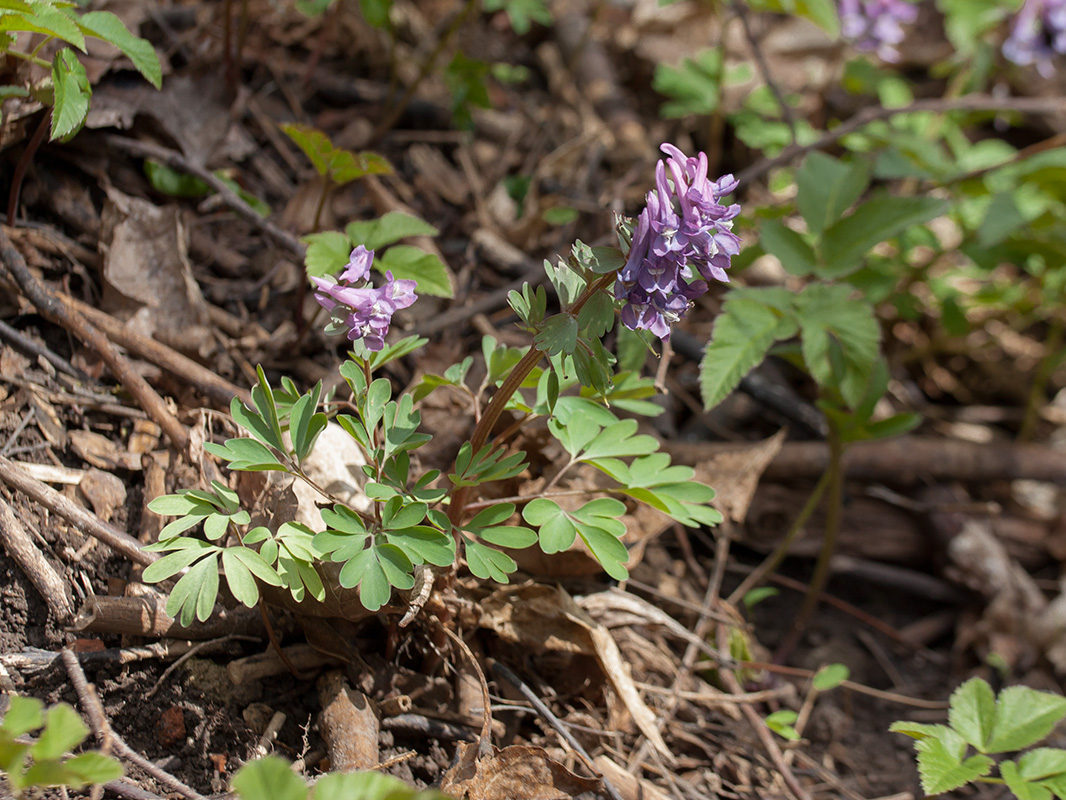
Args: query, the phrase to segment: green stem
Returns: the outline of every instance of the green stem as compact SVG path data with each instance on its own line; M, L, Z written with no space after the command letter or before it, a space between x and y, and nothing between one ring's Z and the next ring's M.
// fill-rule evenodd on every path
M471 453L477 453L485 444L507 403L546 353L532 345L530 349L521 359L504 381L499 390L494 394L478 422L470 439ZM576 317L582 308L595 293L604 289L615 279L615 273L611 272L587 286L584 292L571 308L561 313ZM448 515L452 524L458 527L469 498L469 487L460 487L453 491L450 500Z
M1032 440L1039 415L1040 408L1044 405L1046 389L1049 380L1063 358L1064 323L1058 319L1052 319L1045 341L1045 354L1034 377L1027 403L1025 415L1018 434L1018 440L1024 442Z
M4 53L4 55L10 56L33 63L41 67L46 70L51 70L52 64L31 54L28 54L13 50L9 50Z
M810 584L802 606L789 633L778 649L775 660L784 661L798 643L828 581L832 556L835 551L839 531L843 497L843 458L846 446L841 440L839 431L830 418L828 442L830 453L829 462L826 473L828 477L828 496L826 514L826 527L824 539Z
M762 582L769 575L775 572L787 554L798 534L804 527L823 496L829 484L830 475L828 471L823 474L814 488L805 505L782 540L775 549L729 596L728 601L731 605L736 605L750 591Z

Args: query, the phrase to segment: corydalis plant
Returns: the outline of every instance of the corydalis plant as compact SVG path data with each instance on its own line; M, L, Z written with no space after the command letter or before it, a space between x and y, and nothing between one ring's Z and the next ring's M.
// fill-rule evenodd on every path
M707 280L729 281L726 272L732 256L739 253L739 239L732 231L732 221L740 212L740 205L723 206L720 200L737 189L738 182L730 174L713 183L707 176L708 162L705 154L687 158L675 145L667 143L660 148L670 157L656 165L656 189L646 194L646 208L639 215L625 266L619 271L613 294L622 302L621 319L630 330L648 330L661 339L669 339L671 325L682 318L695 299L707 291Z
M415 280L396 280L391 271L386 272L384 286L375 289L369 282L370 267L374 258L374 251L360 246L352 251L348 265L335 282L327 278L311 277L316 286L314 297L318 303L331 314L332 320L325 332L330 333L347 332L348 340L359 341L370 351L381 351L395 311L411 306L417 298Z
M1055 73L1052 60L1056 54L1066 54L1066 0L1028 0L1013 21L1010 34L1003 46L1003 52L1006 58L1021 66L1036 66L1041 75L1048 79Z
M568 550L578 539L612 578L627 578L626 500L643 502L685 525L714 525L722 516L708 505L715 491L693 480L693 469L672 464L653 436L639 434L637 421L615 417L615 408L646 414L660 410L643 399L656 393L652 381L639 375L643 352L624 367L602 342L618 316L646 343L649 331L663 339L710 279L722 279L739 242L730 227L739 210L720 201L737 184L730 178L708 181L706 156L687 157L671 144L662 146L670 158L658 165L656 187L639 219L622 223L622 238L629 250L576 243L566 261L544 264L561 310L549 316L545 289L527 285L507 298L534 343L525 351L485 340L485 377L476 388L466 384L472 356L393 399L392 383L374 372L427 342L415 337L384 343L393 312L414 302L414 283L386 275L386 285L374 289L368 279L375 253L357 245L335 280L316 278L316 296L357 346L339 370L352 392L335 419L363 453L367 508L352 508L309 480L303 467L327 422L321 403L321 384L302 396L290 379L274 390L260 368L249 408L234 399L230 411L243 436L204 447L239 471L281 470L307 482L324 495L323 531L285 520L254 527L237 494L216 480L209 491L187 490L151 501L151 510L180 517L168 524L151 550L169 552L144 571L145 580L158 581L183 573L171 593L166 610L186 623L209 616L219 589L219 565L234 597L247 606L258 602L263 583L288 590L269 594L273 603L340 602L331 615L349 614L346 590L358 589L360 609L374 613L390 602L393 589L414 590L417 568L452 570L461 559L476 577L506 582L518 565L506 551L538 545L547 554ZM451 469L423 471L411 453L430 441L416 405L436 388L448 385L467 398L477 423L469 439L458 446ZM537 492L486 500L483 487L486 483L519 479L532 468L513 440L524 426L540 419L568 455ZM566 489L580 464L603 473L594 490L582 493ZM516 417L502 434L495 427L505 409ZM204 539L183 534L202 523Z
M898 61L899 55L896 46L904 40L903 24L914 23L919 9L903 0L840 0L839 7L842 35L849 40L861 51L876 52L879 57L890 62Z

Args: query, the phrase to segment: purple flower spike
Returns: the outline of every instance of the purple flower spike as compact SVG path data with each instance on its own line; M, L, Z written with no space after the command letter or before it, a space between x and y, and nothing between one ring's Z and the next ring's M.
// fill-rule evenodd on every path
M1042 76L1049 79L1054 73L1052 59L1057 54L1066 54L1066 0L1028 0L1014 19L1009 36L1003 45L1004 57L1021 66L1035 65Z
M860 51L876 52L879 57L888 62L896 62L900 56L896 48L906 37L901 25L913 23L917 19L918 11L917 7L901 0L839 0L839 12L843 37L855 43Z
M670 337L670 326L682 318L694 300L707 291L707 279L728 282L727 270L732 255L739 253L739 239L732 231L732 221L740 212L739 205L722 206L720 199L735 190L738 184L730 174L714 182L707 179L708 162L705 153L689 158L673 144L665 143L660 147L669 158L657 164L655 189L646 195L646 206L638 217L626 263L619 272L614 289L615 297L623 302L621 321L632 330L648 330L664 341Z
M384 338L388 332L393 314L398 310L412 305L417 298L415 292L416 282L412 280L396 280L391 272L386 272L386 283L376 289L369 281L369 270L375 253L360 245L352 253L349 263L336 282L325 278L311 278L316 287L314 294L316 301L331 314L335 325L348 329L347 338L352 341L361 340L369 351L380 351L384 346ZM364 283L353 287L352 283Z

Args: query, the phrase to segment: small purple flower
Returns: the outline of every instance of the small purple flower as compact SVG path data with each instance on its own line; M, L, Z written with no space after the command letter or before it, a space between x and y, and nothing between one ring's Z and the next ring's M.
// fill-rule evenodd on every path
M1066 54L1066 0L1026 0L1024 6L1014 19L1010 34L1003 45L1004 57L1021 66L1036 66L1041 75L1049 79L1054 73L1052 59L1057 54Z
M733 220L740 212L739 205L723 206L719 200L737 188L737 181L730 174L713 183L707 179L708 162L705 153L689 158L673 144L665 143L660 148L669 157L656 165L656 188L646 196L646 206L637 219L626 264L619 271L614 290L615 297L623 302L621 321L632 330L648 330L663 340L669 339L671 325L683 317L694 300L707 291L707 280L729 281L726 272L732 255L739 253L739 238L731 232Z
M319 277L311 278L316 287L314 294L316 301L330 313L336 326L348 329L347 338L352 341L362 340L367 349L373 351L381 351L394 313L413 304L417 298L414 292L417 283L412 280L396 280L391 272L386 272L386 283L376 289L369 281L369 271L375 252L360 246L352 251L349 263L339 277L339 282ZM362 286L350 285L362 281Z
M917 7L901 0L839 0L839 11L842 35L846 39L852 41L859 50L876 52L879 57L888 62L896 62L900 56L896 48L905 38L902 25L912 23L917 19L918 11Z

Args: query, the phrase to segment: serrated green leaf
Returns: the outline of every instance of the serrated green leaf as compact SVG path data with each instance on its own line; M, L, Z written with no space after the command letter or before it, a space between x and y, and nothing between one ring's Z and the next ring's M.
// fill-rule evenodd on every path
M375 258L374 267L382 273L391 271L395 279L407 279L416 281L416 293L437 297L454 298L454 283L447 267L438 256L411 245L394 245L387 250L379 257Z
M81 128L88 113L92 90L84 68L74 53L69 49L65 48L58 51L53 59L52 74L54 94L50 140L63 139L71 135Z
M949 724L956 731L970 744L979 751L983 752L996 718L996 704L994 692L987 682L979 678L972 678L958 687L951 695L949 711Z
M92 11L81 14L78 23L79 28L88 35L94 36L108 42L116 47L128 57L138 71L157 89L161 89L162 71L157 54L149 42L132 34L121 20L111 12L101 11Z
M994 753L1014 751L1029 747L1047 736L1051 731L1066 715L1066 698L1046 692L1042 692L1023 686L1012 686L1001 691L997 700L995 721L988 737L985 752Z
M77 25L75 14L67 7L58 6L54 3L32 2L27 4L30 8L30 12L22 12L15 15L0 15L0 31L32 32L56 37L72 45L83 52L86 52L84 37Z
M853 296L855 290L844 284L811 284L796 297L797 317L800 327L803 356L808 369L820 386L837 388L850 409L858 407L863 400L874 369L878 362L881 331L872 307L867 303Z
M306 235L300 240L308 246L305 255L305 268L308 278L315 277L335 276L343 268L348 264L352 249L352 245L347 236L334 230Z
M918 755L918 768L923 791L928 795L935 795L954 790L978 778L990 774L994 761L987 756L979 754L963 760L967 745L963 737L946 727L935 735L917 741L915 745Z
M355 221L348 224L345 231L352 244L357 245L362 244L369 250L377 250L406 238L417 236L436 237L440 230L419 218L402 212L389 212L379 218L367 221Z
M1058 775L1066 775L1066 750L1048 747L1043 747L1034 749L1023 754L1018 761L1019 774L1028 780L1040 780Z
M732 293L727 299L715 323L711 340L704 352L700 367L700 385L705 409L716 407L739 383L741 379L762 362L775 340L791 336L795 327L793 322L763 301L765 294L752 292L741 296Z
M1018 800L1050 800L1051 794L1050 789L1037 783L1033 783L1019 774L1018 767L1013 761L1005 760L998 765L1000 774L1007 786Z

